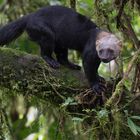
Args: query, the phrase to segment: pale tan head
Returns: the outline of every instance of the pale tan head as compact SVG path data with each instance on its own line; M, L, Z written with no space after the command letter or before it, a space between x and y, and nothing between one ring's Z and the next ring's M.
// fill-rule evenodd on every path
M98 56L101 60L102 61L106 63L109 62L114 59L118 56L119 56L122 46L122 44L120 40L114 35L110 33L102 31L102 32L99 33L96 40L96 48L98 55Z

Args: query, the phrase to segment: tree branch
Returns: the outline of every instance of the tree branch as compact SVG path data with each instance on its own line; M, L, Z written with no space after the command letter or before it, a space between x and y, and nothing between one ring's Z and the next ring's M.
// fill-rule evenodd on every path
M133 41L135 45L136 49L140 48L139 44L140 45L139 43L139 39L138 39L134 30L131 25L131 23L126 14L125 13L124 11L123 14L123 18L124 18L127 25L127 29L129 32L129 34Z
M128 67L126 71L125 73L124 71L124 75L122 79L117 85L115 90L109 100L107 101L105 106L108 107L114 106L116 104L114 103L118 101L118 97L121 95L124 90L124 84L126 79L127 81L129 74L134 66L135 65L139 63L140 61L140 49L137 51L136 51L132 59L128 65Z

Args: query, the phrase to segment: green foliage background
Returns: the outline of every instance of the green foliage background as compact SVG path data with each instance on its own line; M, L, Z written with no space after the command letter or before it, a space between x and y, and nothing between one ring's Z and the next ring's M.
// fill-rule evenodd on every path
M28 97L28 100L25 101L25 97L11 94L10 98L8 94L3 96L3 100L9 103L8 110L4 110L9 115L8 119L11 125L9 127L11 131L12 138L7 135L7 139L11 139L20 140L24 139L29 140L93 140L97 140L99 135L100 128L106 132L106 139L110 137L110 132L112 128L109 124L109 112L103 108L98 109L86 110L88 115L80 114L75 115L69 114L65 112L65 107L69 104L73 102L73 99L67 99L64 103L61 108L53 107L48 102L47 105L44 101L34 98L36 97ZM115 4L117 1L107 0L97 1L96 5L93 0L77 0L76 10L82 14L92 19L97 25L106 30L108 30L119 36L123 43L123 48L122 55L118 62L120 61L123 66L123 71L128 68L128 63L132 57L135 50L134 45L130 37L127 36L121 32L116 27L116 17L118 13L118 9ZM66 0L6 0L0 0L0 11L1 9L0 17L1 25L3 25L22 16L35 11L41 7L51 5L61 5L65 6L70 7L70 1ZM30 53L40 55L39 47L33 42L29 40L25 32L22 36L5 47L10 47L14 49L18 49ZM115 117L119 120L114 119L116 123L129 127L125 133L127 139L127 135L132 135L131 139L137 139L137 137L133 137L133 134L139 135L140 130L139 126L134 123L140 120L138 117L132 117L129 112L126 107L123 111L124 119L126 122L123 124L119 118L120 116ZM140 22L139 9L138 5L130 0L125 7L125 11L130 18L132 25L137 36L140 40ZM107 69L105 64L101 64L100 73L107 78L111 76L114 77L120 72L119 69L117 71L113 71L108 67ZM73 59L73 61L78 62L81 66L81 60L79 54L72 51L70 53L70 59ZM126 85L129 91L133 80L134 73L133 69ZM121 139L120 136L125 132L119 132L119 124L114 128L116 131L115 139ZM93 113L94 111L96 120L91 123L87 121L91 113ZM27 118L28 114L34 117ZM28 139L30 135L33 138ZM0 92L2 94L3 88ZM132 121L134 118L134 122Z

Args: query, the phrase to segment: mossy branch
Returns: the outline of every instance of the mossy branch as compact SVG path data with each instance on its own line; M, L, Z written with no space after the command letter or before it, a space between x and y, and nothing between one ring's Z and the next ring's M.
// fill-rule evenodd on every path
M100 97L96 96L90 88L89 90L88 83L83 72L69 69L62 66L60 69L55 70L50 68L47 64L41 57L33 55L27 54L27 53L12 49L8 48L0 48L0 87L3 88L3 87L9 89L11 92L15 91L23 95L33 95L46 101L48 101L58 106L59 105L65 102L68 98L72 98L77 102L76 109L77 107L79 112L84 107L90 106L89 107L94 105ZM111 95L113 84L107 83L107 89L109 89L105 92L110 94L108 95Z
M72 96L77 94L77 92L83 90L88 87L87 81L86 81L84 77L83 72L79 71L70 70L66 68L62 68L55 70L50 68L46 63L41 57L32 55L15 50L7 48L0 48L0 85L1 87L5 87L9 89L17 91L23 94L31 94L39 97L45 100L49 99L53 100L57 103L58 102L56 101L61 102L69 96Z

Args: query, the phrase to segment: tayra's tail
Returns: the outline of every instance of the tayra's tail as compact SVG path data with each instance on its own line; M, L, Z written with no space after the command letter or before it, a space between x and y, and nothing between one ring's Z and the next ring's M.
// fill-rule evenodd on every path
M10 42L15 39L22 34L26 26L26 21L27 21L26 17L22 17L24 18L19 19L8 24L0 28L0 45L4 45L9 43Z

